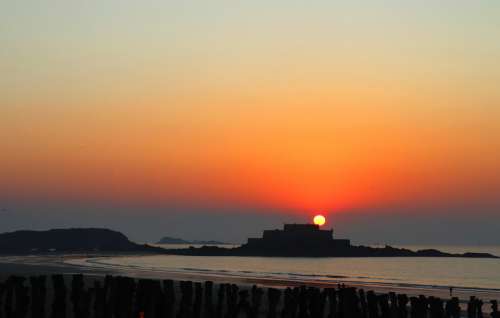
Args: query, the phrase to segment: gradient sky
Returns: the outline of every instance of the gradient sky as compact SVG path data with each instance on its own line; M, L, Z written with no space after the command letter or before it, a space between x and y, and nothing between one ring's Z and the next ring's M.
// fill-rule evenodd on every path
M375 242L500 244L500 168L500 2L492 0L470 1L207 1L52 1L3 1L0 6L0 231L69 226L106 226L121 230L136 240L151 240L167 234L197 239L222 239L236 241L287 221L305 222L318 210L329 216L329 224L356 241Z

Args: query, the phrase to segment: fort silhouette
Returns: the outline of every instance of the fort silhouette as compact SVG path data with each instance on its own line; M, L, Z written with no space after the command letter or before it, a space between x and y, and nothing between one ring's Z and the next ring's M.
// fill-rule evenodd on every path
M242 248L252 250L258 250L277 253L286 253L291 251L303 254L312 254L319 253L326 249L345 250L351 247L349 239L334 239L333 234L333 229L327 230L321 230L319 226L315 224L285 224L282 231L278 229L272 230L264 230L262 238L249 238L247 242Z

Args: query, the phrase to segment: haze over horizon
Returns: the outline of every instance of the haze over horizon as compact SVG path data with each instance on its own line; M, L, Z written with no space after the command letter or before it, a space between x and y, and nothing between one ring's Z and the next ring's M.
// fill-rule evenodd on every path
M154 241L163 236L242 242L247 236L259 236L262 230L279 227L286 222L309 222L312 215L323 212L338 235L360 243L443 244L500 244L500 63L500 3L496 1L386 1L374 2L288 1L254 1L250 3L181 1L153 1L146 3L119 0L74 2L57 0L48 5L38 1L0 3L0 70L0 220L0 232L21 229L44 229L58 227L107 227L122 231L135 241Z

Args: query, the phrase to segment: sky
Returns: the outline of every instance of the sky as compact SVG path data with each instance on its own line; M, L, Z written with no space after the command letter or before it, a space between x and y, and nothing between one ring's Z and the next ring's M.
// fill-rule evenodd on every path
M500 2L492 0L464 1L132 1L120 0L71 2L55 0L49 4L42 1L2 1L0 9L0 231L76 226L110 227L124 232L136 241L155 240L164 235L195 239L215 239L238 242L286 222L308 222L315 213L323 213L339 235L367 243L500 244L500 67Z

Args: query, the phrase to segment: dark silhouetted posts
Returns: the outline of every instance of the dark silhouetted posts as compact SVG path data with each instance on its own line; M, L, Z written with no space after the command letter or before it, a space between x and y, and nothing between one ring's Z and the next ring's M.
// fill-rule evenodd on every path
M57 275L52 275L52 279L54 292L54 300L53 298L51 317L54 318L66 318L66 298L67 292L63 276L59 274Z
M292 294L292 289L289 287L287 287L284 292L284 295L283 306L281 314L281 318L293 317L290 312L292 301L293 303Z
M389 293L377 295L372 291L341 286L338 291L333 288L298 287L284 289L283 307L279 306L281 291L274 288L267 289L267 308L261 311L263 290L254 285L251 290L240 290L236 284L223 284L219 286L216 305L213 296L213 282L195 283L188 281L180 282L181 296L179 306L175 304L175 289L173 280L160 280L140 279L137 284L133 278L105 276L103 288L97 280L89 290L85 289L83 275L72 275L70 298L72 304L70 316L76 318L90 318L93 312L92 318L136 318L142 316L148 318L214 318L261 317L261 312L268 318L278 318L278 307L281 307L280 318L317 318L325 317L325 306L328 302L328 313L326 317L337 318L460 318L460 303L456 296L444 302L441 298L430 296L408 297L404 294ZM46 284L46 276L33 276L29 277L30 287L25 286L26 277L10 276L5 283L0 283L0 318L26 318L31 311L31 318L45 318ZM67 310L67 292L63 275L52 275L53 295L50 318L65 318ZM467 318L483 318L482 300L472 296L467 303ZM491 318L500 318L497 300L491 300ZM408 302L410 302L410 312L408 312Z
M390 317L389 296L387 294L383 294L378 296L379 306L380 304L381 317L384 318L390 318Z
M93 295L93 317L96 318L105 318L105 308L106 302L105 295L105 291L100 282L96 281L94 283L93 289L92 287L91 292Z
M446 302L445 311L445 316L448 318L459 318L460 316L460 312L459 299L456 297L454 297L452 298Z
M29 288L24 285L26 278L24 277L17 277L14 286L15 305L14 310L14 317L18 318L22 318L26 317L29 309L30 300L29 293Z
M127 277L106 275L104 282L104 286L102 291L96 287L96 298L94 306L99 308L99 313L103 313L105 317L127 318L131 317L136 318L140 312L145 312L146 316L153 317L156 309L154 306L154 300L158 293L158 289L161 289L160 283L152 280L141 279L137 285L133 278ZM103 305L103 310L100 309Z
M72 282L71 287L72 285L70 296L73 306L73 314L75 318L82 318L84 310L83 305L83 300L84 286L83 275L79 274L75 274L74 276L73 274Z
M164 280L163 282L163 286L165 301L165 318L169 318L173 317L175 302L175 295L174 284L173 280Z
M277 316L277 306L278 306L281 294L280 290L273 288L269 288L268 291L268 309L267 318L276 318Z
M112 292L115 294L113 298L114 313L116 318L130 318L135 317L134 312L134 296L136 288L135 280L131 278L127 277L115 277L112 286ZM156 288L160 288L157 285ZM152 290L152 287L148 288Z
M200 282L196 282L195 285L195 295L193 309L193 317L196 318L200 318L201 316L202 303L203 295L203 290L202 285Z
M467 307L467 312L468 318L476 318L476 298L473 296L471 296L468 302Z
M6 291L6 287L5 283L0 282L0 318L4 318L4 296Z
M237 311L238 286L234 284L226 284L226 291L227 309L225 317L227 318L231 318L236 317Z
M419 295L418 300L417 313L417 317L421 318L425 318L427 317L428 307L428 299L423 295Z
M338 287L338 310L337 314L338 318L346 318L347 313L346 312L346 303L345 287L343 284L339 284Z
M326 291L327 290L323 289L321 290L320 291L320 300L321 316L322 318L325 314L327 301L328 300L328 296Z
M106 317L110 317L116 316L119 311L119 307L118 309L119 304L117 300L118 299L117 290L118 290L117 283L117 278L110 275L109 275L105 277L105 281L106 299L106 305L105 307Z
M476 304L476 317L479 318L483 318L483 314L482 310L483 302L481 299L477 299Z
M369 291L366 293L367 303L368 313L370 318L379 318L378 301L377 297L373 291Z
M179 318L186 318L191 317L192 310L193 294L193 285L191 281L181 281L180 285L181 291L181 299L177 316Z
M417 303L418 299L415 297L410 297L410 317L412 318L416 318L417 316Z
M397 298L396 293L392 292L389 292L389 296L390 304L389 309L390 307L390 317L397 317Z
M223 305L224 307L225 293L225 284L220 284L218 290L217 299L217 303L215 313L215 317L222 317L223 315L224 310Z
M324 305L325 303L324 298L324 294L317 288L312 288L312 287L308 289L309 307L309 312L311 317L323 317L324 311Z
M30 276L31 292L31 318L45 318L45 312L46 290L46 276L43 275L39 276Z
M165 298L161 284L161 282L157 280L153 280L154 281L151 281L152 296L152 300L151 298L153 312L152 315L153 318L164 318L166 313L164 300L164 296Z
M140 279L138 282L137 287L135 311L135 317L141 312L143 312L145 317L149 317L154 318L159 317L163 315L163 309L162 304L163 296L160 282L155 280L145 279ZM183 309L191 310L191 302L188 307ZM132 285L129 288L133 291ZM189 297L191 295L185 295Z
M360 314L359 307L359 301L357 293L355 288L347 288L343 286L338 292L339 296L339 317L342 318L342 317L346 318L351 317L355 318L359 318Z
M205 282L204 295L204 304L203 317L206 318L210 318L214 317L213 298L213 282L211 281L207 281Z
M309 317L308 308L308 297L307 290L305 286L301 286L299 290L298 297L298 317L301 318L307 318Z
M492 300L490 301L491 305L491 318L500 318L500 313L498 311L498 302L496 300Z
M146 289L145 282L143 279L139 279L137 283L137 287L136 289L134 307L133 312L134 310L134 316L138 317L142 314L140 313L145 313L147 305L147 293Z
M104 281L104 286L103 284L104 292L104 317L111 317L113 313L114 303L114 297L112 292L113 282L114 278L110 275L106 275Z
M360 317L367 318L367 312L368 314L366 298L365 293L363 289L359 289L358 293L360 306Z
M335 289L333 288L328 288L326 289L325 289L327 296L328 300L329 308L328 318L336 318L337 316L337 294Z
M90 292L91 291L86 290L82 295L82 300L81 298L82 304L82 318L89 318L91 310L90 311L91 306L92 296Z
M284 318L293 318L296 316L297 304L297 298L294 292L297 291L298 293L298 289L293 290L289 287L285 289L284 294L283 308L281 313L281 317ZM252 317L256 317L254 314Z
M400 318L406 318L408 317L408 313L407 306L409 300L406 294L399 294L397 297L397 317Z
M251 302L252 300L251 308L251 312L250 316L251 318L255 318L259 316L259 314L262 302L262 299L264 292L262 288L258 288L258 287L254 285L252 286L251 295Z
M444 318L443 302L440 298L436 297L429 297L430 311L430 318Z
M14 313L14 289L18 278L15 276L11 276L6 280L5 287L6 285L4 313L6 318L12 318Z
M240 313L244 313L245 317L249 317L251 315L251 311L249 299L249 294L248 290L242 290L238 292L239 298L239 299L236 312L236 316L234 317L239 317Z

